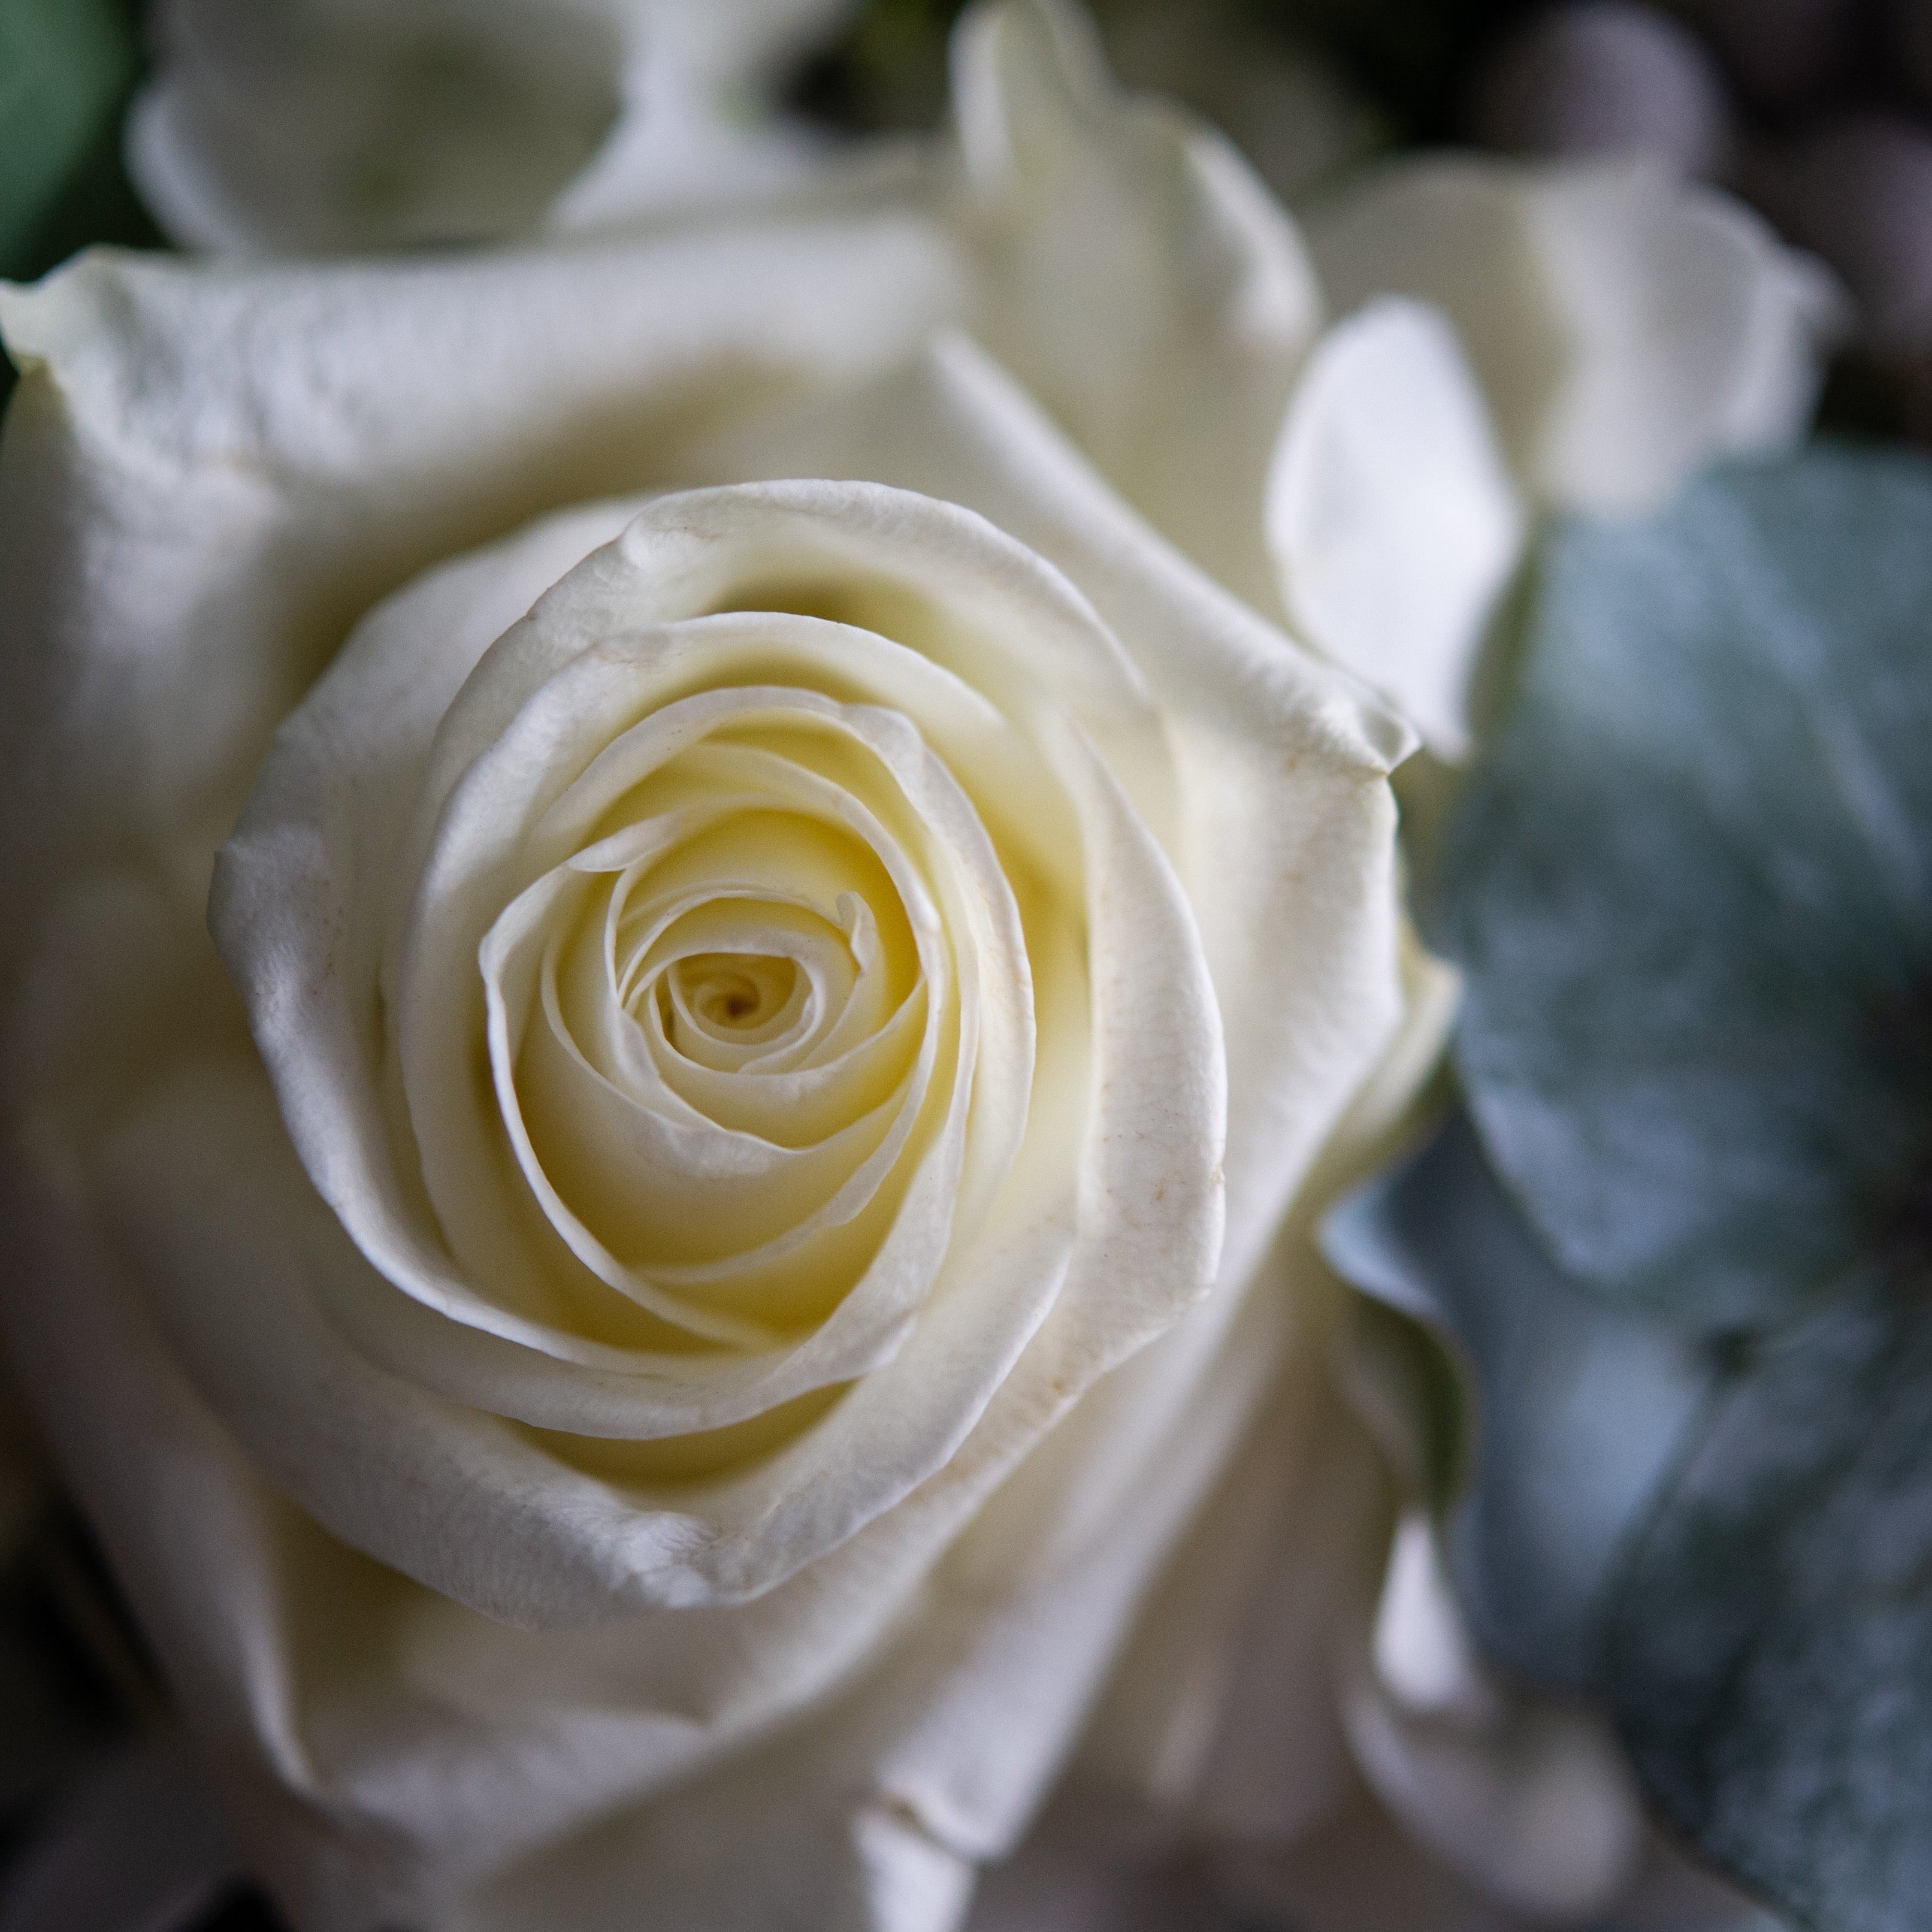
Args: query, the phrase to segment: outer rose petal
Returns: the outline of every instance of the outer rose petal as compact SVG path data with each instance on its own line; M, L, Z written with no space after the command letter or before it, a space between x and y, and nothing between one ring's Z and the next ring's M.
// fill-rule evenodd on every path
M1511 464L1533 497L1560 508L1618 513L1660 500L1694 469L1718 457L1784 447L1804 433L1821 373L1819 348L1838 328L1840 298L1818 265L1780 244L1760 219L1729 198L1638 162L1525 164L1460 157L1391 164L1309 216L1309 238L1327 296L1342 312L1381 292L1407 293L1439 304L1453 320L1490 399Z
M672 212L781 187L804 173L809 148L800 134L736 125L777 63L831 26L850 0L797 0L692 7L671 0L449 0L400 12L364 0L302 0L269 12L230 0L168 0L154 23L159 61L133 107L127 135L130 172L157 217L179 244L233 254L294 256L528 235L542 229Z
M1212 574L1264 614L1276 608L1258 510L1270 451L1294 378L1318 326L1321 302L1295 227L1226 138L1171 102L1117 94L1086 17L1060 0L1012 0L968 14L955 46L955 111L968 183L964 218L982 245L982 278L976 331L1134 505Z
M692 433L796 392L858 380L902 355L962 301L950 245L929 222L897 212L861 218L734 226L640 242L374 266L209 270L152 256L93 253L30 289L0 289L0 328L24 374L8 412L0 484L0 568L36 639L0 668L0 772L14 784L8 863L71 867L105 855L156 856L196 905L274 728L368 605L423 567L556 507L676 481Z
M1286 607L1305 636L1396 703L1439 757L1459 760L1469 749L1472 679L1490 618L1519 563L1525 538L1525 508L1503 465L1484 404L1450 328L1438 312L1398 298L1381 298L1329 331L1316 350L1294 398L1271 466L1264 514Z

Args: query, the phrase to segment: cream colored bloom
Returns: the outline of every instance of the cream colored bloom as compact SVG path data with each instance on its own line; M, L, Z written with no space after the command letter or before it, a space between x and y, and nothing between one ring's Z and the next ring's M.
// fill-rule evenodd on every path
M178 1340L262 1464L344 1538L491 1614L522 1623L594 1623L645 1609L748 1604L854 1543L932 1547L1085 1387L1207 1294L1220 1251L1226 1060L1200 926L1182 880L1211 897L1219 878L1188 863L1186 782L1143 674L1066 577L970 511L873 484L807 483L673 493L635 511L581 512L420 581L372 614L282 730L216 872L211 919L303 1167L335 1215L280 1306L251 1243L224 1288L198 1226L182 1230ZM155 1228L222 1139L250 1128L247 1091L200 1076L118 1158ZM566 574L478 660L466 606L526 594L615 519L622 533ZM352 1345L326 1391L287 1345L313 1301ZM1334 756L1374 763L1336 712ZM298 1240L299 1191L273 1215ZM388 1378L441 1399L398 1406ZM414 1472L406 1500L386 1474L399 1458Z

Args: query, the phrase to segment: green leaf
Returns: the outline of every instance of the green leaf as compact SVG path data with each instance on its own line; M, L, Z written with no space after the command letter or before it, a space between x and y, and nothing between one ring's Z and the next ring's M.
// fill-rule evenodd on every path
M1713 1354L1657 1324L1621 1310L1564 1280L1490 1170L1467 1116L1459 1110L1417 1154L1348 1196L1323 1221L1321 1246L1337 1274L1376 1300L1424 1324L1474 1394L1462 1407L1477 1418L1466 1485L1449 1519L1448 1549L1459 1591L1478 1637L1492 1658L1534 1682L1581 1689L1597 1682L1614 1565L1709 1396L1718 1365Z
M20 280L38 275L83 242L95 239L146 240L152 234L126 187L119 160L119 127L125 101L140 66L140 52L130 11L120 0L0 0L0 275Z
M1568 527L1550 543L1532 601L1522 689L1502 734L1472 776L1448 826L1425 907L1426 931L1468 975L1456 1060L1486 1148L1564 1273L1605 1293L1711 1330L1793 1312L1870 1256L1916 1241L1932 1213L1932 464L1911 453L1816 446L1796 459L1708 476L1646 522Z
M1763 1346L1643 1537L1622 1580L1611 1638L1610 1681L1622 1729L1652 1795L1708 1856L1826 1932L1914 1932L1932 1922L1932 1312L1924 1274L1876 1279Z

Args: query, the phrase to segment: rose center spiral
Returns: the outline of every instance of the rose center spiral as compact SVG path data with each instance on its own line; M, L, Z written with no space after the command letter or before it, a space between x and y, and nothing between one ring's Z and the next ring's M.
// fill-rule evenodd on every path
M790 1012L800 987L796 962L781 956L729 952L694 955L678 961L672 970L668 990L673 1007L716 1040L726 1042L743 1040Z

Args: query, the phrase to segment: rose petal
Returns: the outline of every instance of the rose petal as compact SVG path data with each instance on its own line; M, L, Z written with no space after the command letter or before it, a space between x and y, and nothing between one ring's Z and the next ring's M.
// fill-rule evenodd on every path
M1324 336L1297 390L1270 474L1265 516L1287 608L1305 636L1396 703L1439 756L1458 760L1468 751L1470 686L1490 616L1520 561L1526 532L1523 506L1504 467L1484 404L1450 327L1435 310L1386 297L1371 304Z
M1274 590L1258 513L1270 452L1293 379L1318 327L1320 300L1297 231L1225 137L1170 102L1121 98L1112 86L1090 22L1070 5L1015 0L969 14L954 48L954 107L968 186L968 219L984 254L976 332L1079 443L1124 496L1212 573L1264 611L1274 609Z
M544 1560L536 1616L613 1614L628 1603L728 1598L763 1589L850 1534L946 1462L1056 1302L1068 1311L1042 1368L1057 1394L1006 1441L1010 1454L1091 1380L1164 1327L1203 1291L1220 1233L1220 1036L1189 914L1166 862L1091 749L1036 694L1021 714L1081 831L1088 956L1108 964L1093 983L1036 922L1027 938L1052 1004L1033 1107L998 1128L976 1116L994 1090L975 1082L974 1148L1025 1134L964 1196L998 1188L983 1216L974 1211L915 1319L904 1297L856 1296L791 1358L790 1378L638 1353L631 1402L610 1412L611 1349L578 1365L586 1346L550 1343L484 1397L545 1425L645 1438L722 1423L841 1376L864 1376L797 1439L692 1501L652 1506L645 1464L623 1514L587 1526L583 1502L556 1510L598 1546L616 1536L624 1553ZM662 611L732 602L734 572L749 584L820 580L915 585L929 603L933 636L954 655L1010 654L980 686L1023 693L1055 643L1132 718L1136 690L1117 648L1061 580L976 518L873 486L780 485L667 499L553 594L484 662L440 733L425 796L446 826L484 766L463 748L486 742L526 790L519 802L495 798L472 835L489 865L520 862L502 828L532 822L581 766L556 748L613 701L647 712L697 672L716 677L729 656L653 644L614 656L585 647ZM507 1342L533 1340L525 1316L491 1309L437 1252L436 1231L388 1174L397 1151L380 1120L326 1100L341 1078L309 1058L353 1032L338 1018L317 1028L303 1006L363 1000L352 977L323 968L355 919L328 898L286 891L286 857L303 824L328 825L360 734L380 746L387 724L367 709L368 649L351 649L280 743L259 800L220 868L213 920L264 1028L259 1037L312 1169L363 1246L418 1303ZM418 1530L370 1516L350 1455L296 1447L316 1400L275 1362L274 1318L184 1313L187 1346L260 1453L326 1521L423 1575ZM376 1318L380 1355L444 1389L502 1354L476 1335L434 1336L398 1298ZM356 1435L376 1455L443 1466L407 1416L370 1411ZM437 986L458 980L489 912L522 876L514 871L473 898ZM320 1264L367 1334L374 1283L344 1256ZM479 1586L466 1558L440 1538L428 1552L438 1586L467 1595ZM455 1468L448 1520L490 1509L494 1482ZM705 619L769 652L786 646L782 619ZM990 1021L1026 982L1011 964L988 973L982 1011ZM986 1058L1006 1077L1028 1064L1004 1020ZM464 1540L504 1551L526 1533L508 1521ZM461 1031L460 1005L446 1000L422 1008L428 1024ZM584 1596L585 1563L611 1576L602 1613ZM430 1108L439 1120L459 1118L464 1096L451 1087ZM947 917L961 934L982 918L964 900ZM794 621L791 648L815 644L820 632ZM1087 1148L1076 1186L1060 1149ZM883 1309L889 1328L864 1326L860 1309ZM862 676L862 661L845 651L839 674ZM927 820L944 806L940 790L919 806ZM609 698L564 695L569 680ZM410 982L406 949L392 983Z
M36 648L8 654L0 700L0 770L22 774L8 865L68 867L129 848L130 826L196 904L206 891L207 858L231 826L272 731L363 610L422 568L554 508L676 479L691 434L797 386L846 381L890 363L958 302L948 244L928 221L897 212L454 260L212 271L153 255L88 254L32 289L0 289L0 327L23 376L8 411L0 500L0 571L35 620Z
M1244 1280L1256 1264L1316 1145L1399 1012L1384 773L1411 748L1406 728L1206 578L1128 509L1000 369L969 343L952 338L868 394L719 441L698 458L712 474L785 476L808 464L824 474L877 478L973 506L1060 566L1111 627L1164 714L1165 754L1155 760L1132 720L1076 702L1084 724L1165 848L1190 898L1228 1036L1245 1043L1229 1070L1226 1276Z

